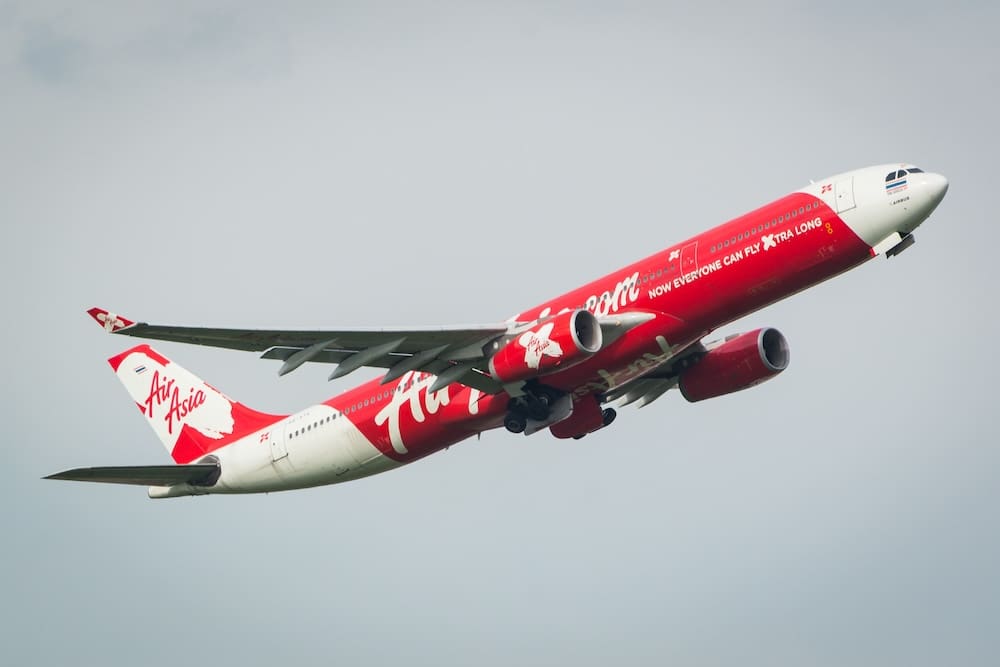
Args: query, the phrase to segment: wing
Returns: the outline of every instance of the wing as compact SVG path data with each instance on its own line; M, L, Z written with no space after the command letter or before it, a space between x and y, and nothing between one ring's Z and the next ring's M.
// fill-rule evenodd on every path
M415 328L332 330L290 330L234 329L157 325L133 321L99 308L92 308L87 312L108 332L136 337L258 352L262 358L283 360L279 375L289 373L308 361L338 364L329 379L341 377L363 366L387 368L383 382L391 381L410 371L421 371L439 376L432 390L456 381L491 394L502 392L503 386L486 373L488 361L483 350L489 342L509 332L510 324Z
M429 389L434 392L455 381L489 394L498 394L506 388L489 374L489 361L493 342L523 327L525 323L511 322L488 325L414 328L331 330L289 330L233 329L156 325L133 321L99 308L92 308L87 312L108 332L136 337L259 352L262 358L284 361L278 375L285 375L307 362L338 364L328 379L336 379L364 366L388 369L382 379L382 384L396 379L410 371L420 371L438 376ZM635 311L598 318L605 346L629 330L655 317L655 312Z
M79 468L46 476L45 479L98 482L151 486L170 486L186 483L194 485L211 485L217 480L220 470L217 464L210 463L206 464L136 466Z

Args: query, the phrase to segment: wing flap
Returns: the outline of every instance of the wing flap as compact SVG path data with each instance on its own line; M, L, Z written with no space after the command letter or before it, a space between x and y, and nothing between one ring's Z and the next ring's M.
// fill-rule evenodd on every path
M99 467L79 468L65 471L44 477L46 479L108 483L148 486L171 486L185 483L198 486L212 486L217 480L221 469L217 464L210 463L206 464L170 465Z

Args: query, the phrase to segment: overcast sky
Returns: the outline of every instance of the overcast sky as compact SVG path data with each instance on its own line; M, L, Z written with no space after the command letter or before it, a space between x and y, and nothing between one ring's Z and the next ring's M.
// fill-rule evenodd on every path
M640 3L314 3L168 2L0 2L0 282L5 310L2 412L10 431L2 489L0 663L97 665L257 664L573 665L994 665L1000 650L1000 457L995 416L998 324L993 235L1000 63L995 2L885 2L705 4L696 9ZM902 160L949 176L951 191L904 255L868 265L747 318L720 334L771 324L790 339L793 361L782 377L744 393L690 406L675 391L645 409L624 408L613 427L578 442L491 432L400 470L349 484L273 495L148 500L143 488L40 481L43 475L73 467L170 462L104 361L131 343L102 333L84 313L95 304L156 324L333 327L494 322L834 172ZM290 412L350 387L368 371L328 384L328 366L312 365L279 380L276 364L245 353L160 343L157 349L258 410Z

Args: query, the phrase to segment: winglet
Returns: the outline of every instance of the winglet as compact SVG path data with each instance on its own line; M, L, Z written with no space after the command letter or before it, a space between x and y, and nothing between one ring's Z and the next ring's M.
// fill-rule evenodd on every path
M110 333L114 333L126 328L134 325L134 322L123 317L99 308L95 307L87 311L90 316L106 331Z

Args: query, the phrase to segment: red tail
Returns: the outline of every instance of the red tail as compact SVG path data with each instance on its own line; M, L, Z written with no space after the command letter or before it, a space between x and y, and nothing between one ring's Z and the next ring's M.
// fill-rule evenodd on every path
M144 344L133 348L109 359L111 366L175 461L182 464L192 462L226 445L266 428L284 417L255 411L229 398L191 373Z

